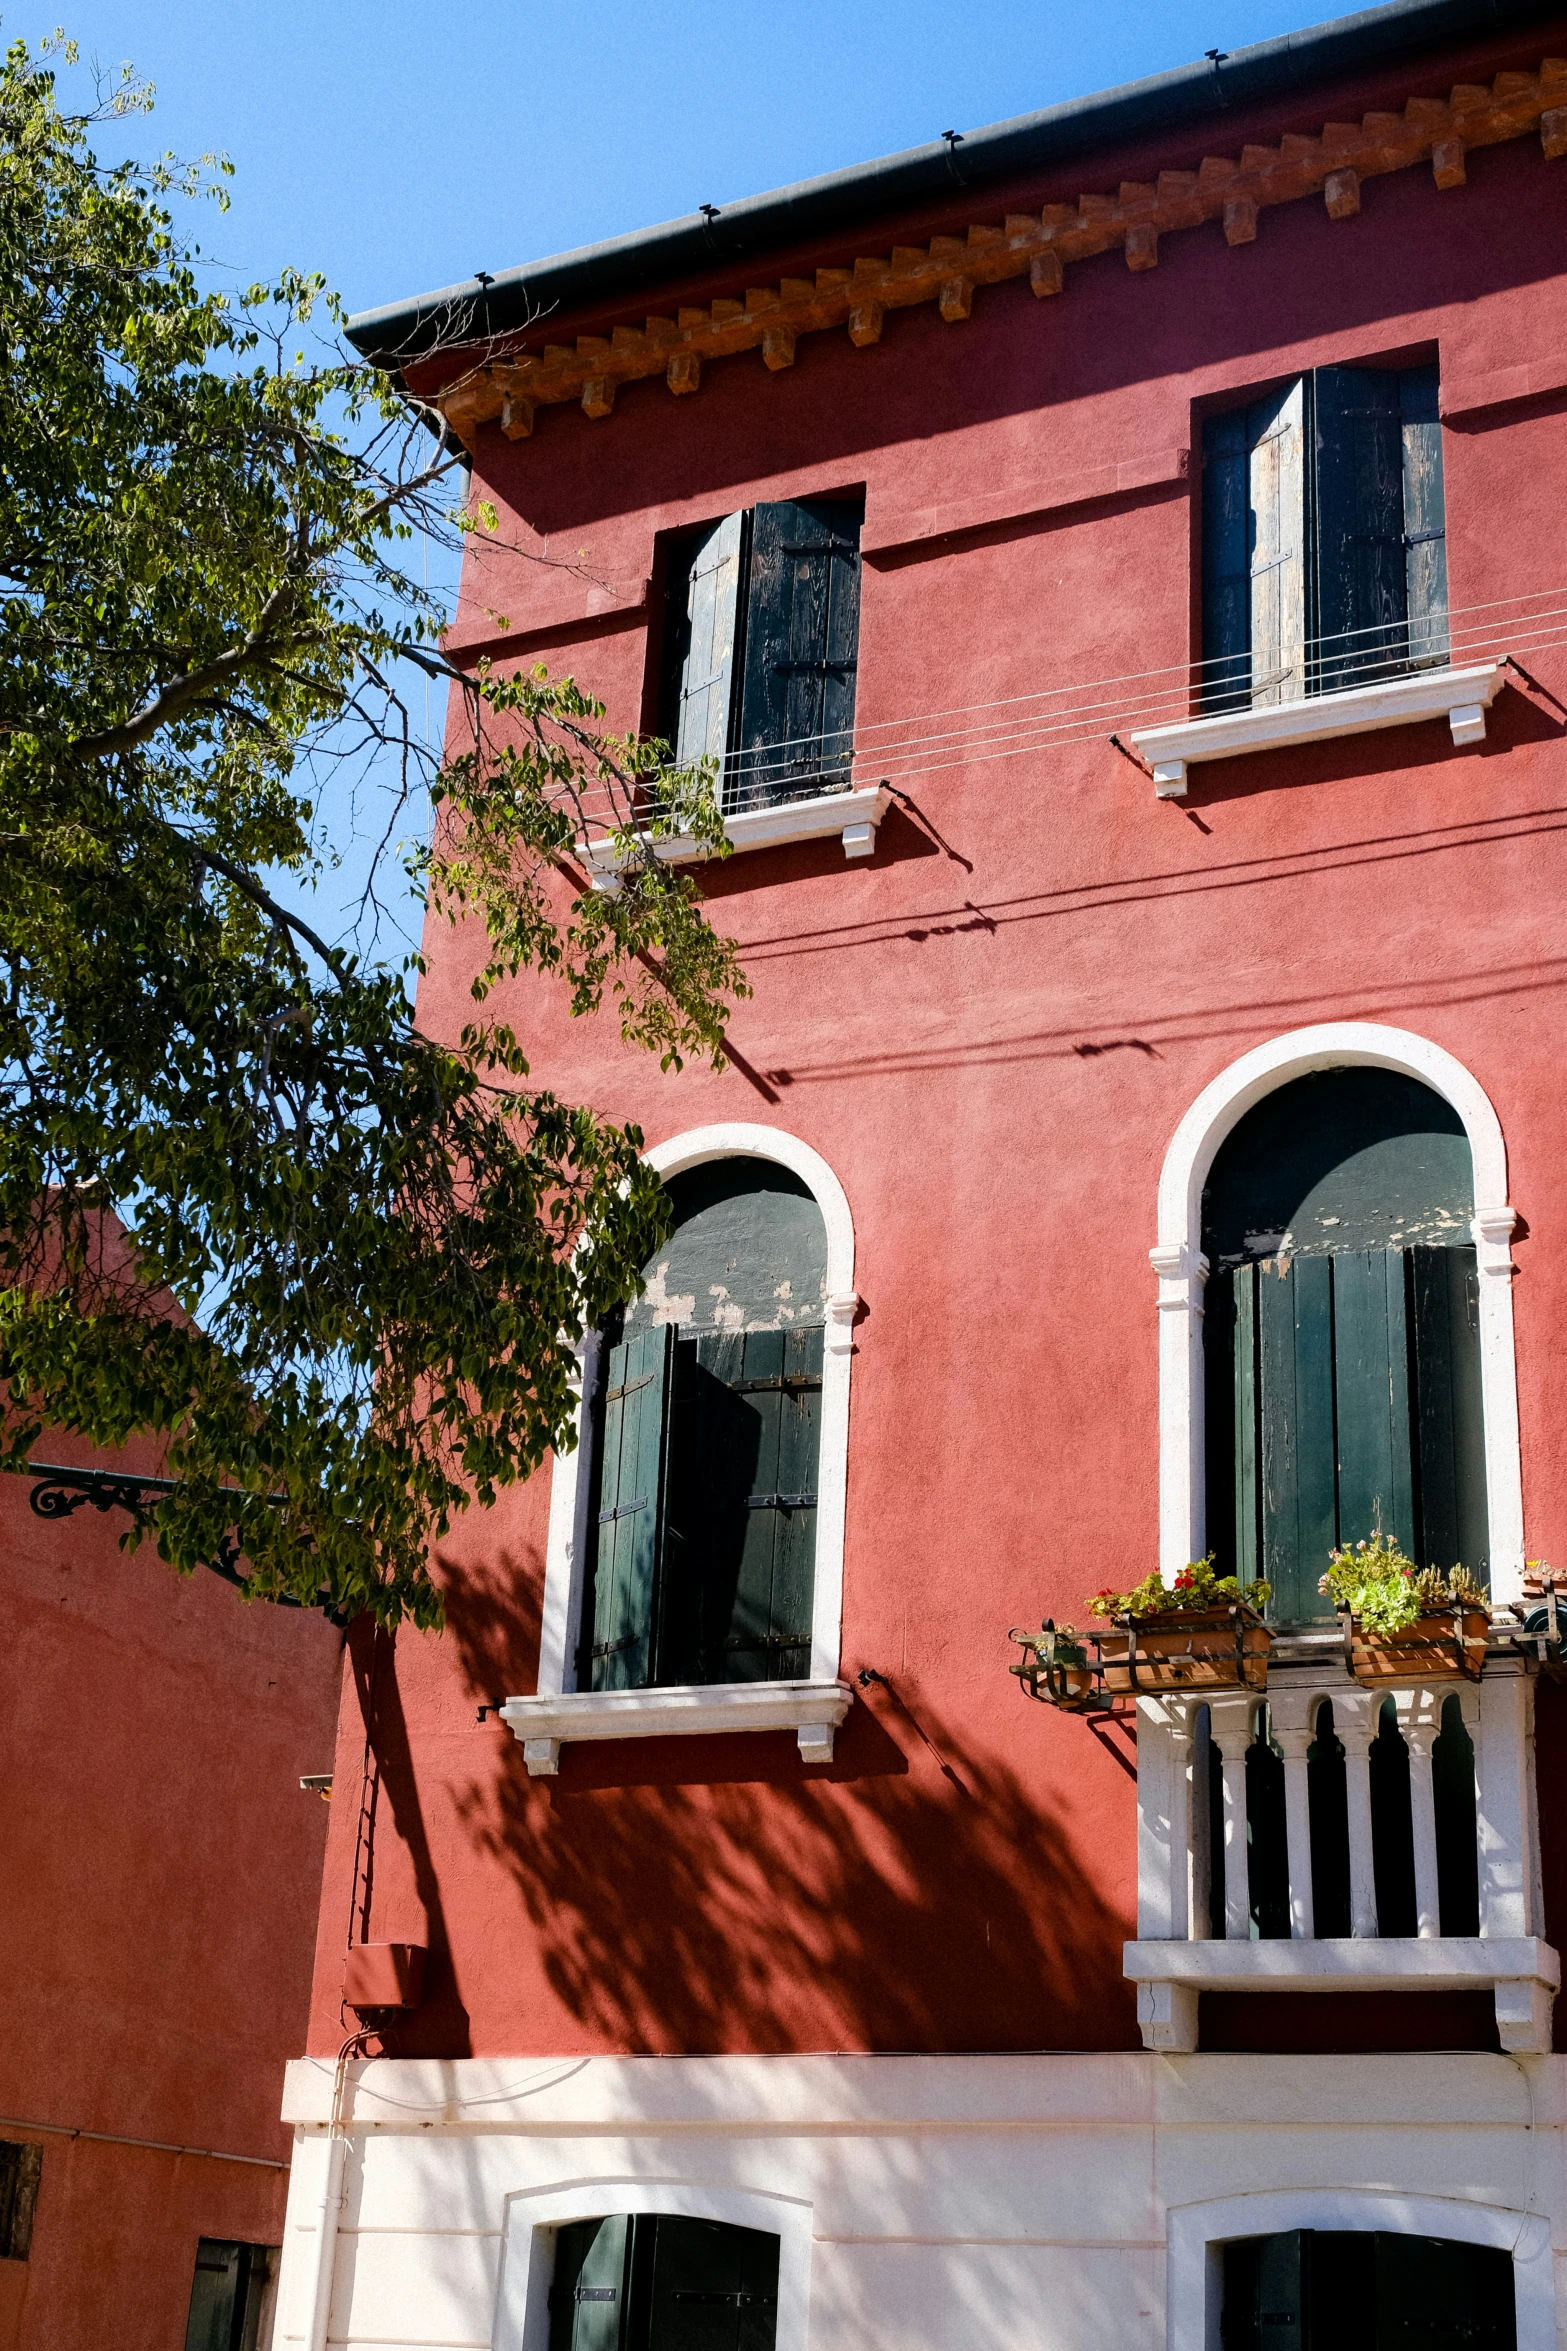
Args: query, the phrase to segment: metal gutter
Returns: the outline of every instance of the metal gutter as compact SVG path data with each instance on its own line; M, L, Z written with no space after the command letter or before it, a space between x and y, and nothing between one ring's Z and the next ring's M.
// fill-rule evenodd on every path
M1560 0L1391 0L1386 4L1143 80L963 134L954 147L941 140L730 204L709 217L700 213L357 314L347 321L347 337L362 353L389 367L405 363L450 337L456 313L464 343L514 331L544 310L571 310L751 259L813 237L843 232L851 223L1042 171L1075 155L1200 123L1344 75L1564 14Z

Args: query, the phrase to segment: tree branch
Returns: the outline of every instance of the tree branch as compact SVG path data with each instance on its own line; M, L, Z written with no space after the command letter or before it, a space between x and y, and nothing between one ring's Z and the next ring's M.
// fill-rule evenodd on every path
M272 626L295 594L295 581L286 577L267 599L256 626L239 646L230 648L210 662L171 681L134 716L117 727L74 739L71 749L95 759L112 756L135 749L192 707L209 689L238 673L265 655L270 645Z

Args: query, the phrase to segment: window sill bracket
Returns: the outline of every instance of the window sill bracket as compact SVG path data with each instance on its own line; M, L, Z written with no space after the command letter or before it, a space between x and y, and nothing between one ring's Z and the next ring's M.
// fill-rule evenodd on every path
M846 859L867 858L874 853L876 833L893 795L888 787L881 784L734 812L725 818L725 834L736 852L840 835ZM597 889L612 894L620 888L622 859L612 839L603 838L581 844L576 852ZM660 860L676 864L702 861L711 854L704 845L688 836L666 836L647 843Z
M1439 718L1447 719L1455 746L1467 746L1485 739L1487 711L1505 680L1506 660L1495 660L1463 667L1442 667L1337 693L1313 696L1146 729L1129 735L1129 742L1152 770L1156 797L1185 798L1190 767L1200 762L1286 748Z
M805 1680L521 1696L508 1699L499 1712L522 1745L529 1776L557 1776L562 1745L578 1741L779 1730L795 1730L801 1756L807 1763L831 1763L836 1732L853 1702L852 1688L836 1680Z

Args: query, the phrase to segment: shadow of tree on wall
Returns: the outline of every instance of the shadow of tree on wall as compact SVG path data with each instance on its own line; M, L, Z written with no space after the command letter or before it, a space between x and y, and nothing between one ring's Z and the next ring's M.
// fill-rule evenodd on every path
M858 1699L842 1729L831 1770L806 1772L787 1733L567 1746L558 1779L528 1780L518 1747L457 1795L458 1815L475 1848L507 1872L530 1926L537 1970L577 2032L551 2031L547 2015L528 2016L527 2040L635 2051L994 2050L1137 2046L1133 1994L1122 1978L1120 1946L1131 1924L1096 1888L1104 1877L1045 1797L1008 1765L969 1753L918 1697L884 1685ZM463 1610L450 1621L475 1688L494 1679L481 1627ZM1126 1800L1124 1872L1133 1864L1135 1824ZM1047 1727L1020 1719L1018 1741ZM514 2048L521 2015L503 2023Z

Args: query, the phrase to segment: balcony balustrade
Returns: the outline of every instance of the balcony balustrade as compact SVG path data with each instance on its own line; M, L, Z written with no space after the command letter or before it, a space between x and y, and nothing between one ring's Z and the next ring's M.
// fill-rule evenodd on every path
M1508 2051L1547 2051L1560 1963L1541 1937L1533 1769L1533 1684L1523 1655L1493 1656L1479 1682L1438 1678L1368 1686L1350 1678L1337 1633L1298 1633L1275 1642L1265 1698L1246 1690L1142 1695L1138 1707L1139 1939L1125 1947L1125 1973L1136 1982L1144 2045L1171 2053L1196 2049L1202 1991L1493 1991L1501 2046Z

